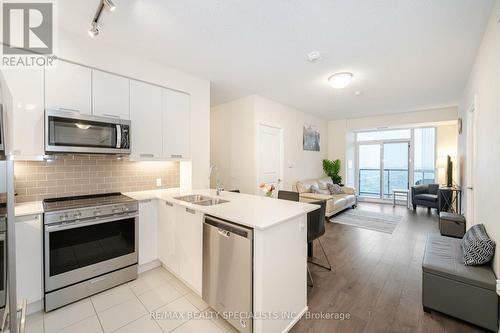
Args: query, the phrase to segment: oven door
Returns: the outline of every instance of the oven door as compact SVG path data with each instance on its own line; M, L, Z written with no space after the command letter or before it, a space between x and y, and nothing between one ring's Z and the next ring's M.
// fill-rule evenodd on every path
M129 136L130 121L124 120L84 115L77 112L54 110L47 110L45 120L45 151L48 153L60 152L85 153L100 153L119 154L130 153Z
M46 225L44 232L44 260L45 282L45 293L135 264L138 262L138 215L132 214L118 217L114 216L107 219L101 219L88 222L77 222L68 224Z

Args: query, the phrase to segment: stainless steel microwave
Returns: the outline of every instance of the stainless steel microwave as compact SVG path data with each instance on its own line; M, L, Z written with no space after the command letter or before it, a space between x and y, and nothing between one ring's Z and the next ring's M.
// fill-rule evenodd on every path
M45 110L45 153L76 153L99 154L130 154L130 133L131 121L122 119L103 117L88 115L73 111L59 110Z

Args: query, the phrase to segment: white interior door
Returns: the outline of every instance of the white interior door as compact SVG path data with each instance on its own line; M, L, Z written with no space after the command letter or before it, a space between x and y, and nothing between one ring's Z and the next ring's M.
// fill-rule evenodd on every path
M282 136L282 129L262 124L260 124L259 131L259 183L275 184L276 188L280 188L282 181Z
M475 167L475 131L475 106L473 105L468 113L467 122L466 152L466 181L465 179L466 187L466 218L469 223L474 223L475 196L474 189Z

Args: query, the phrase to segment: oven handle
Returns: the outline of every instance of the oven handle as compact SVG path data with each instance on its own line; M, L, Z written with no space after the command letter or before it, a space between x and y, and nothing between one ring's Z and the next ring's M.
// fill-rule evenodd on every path
M138 217L138 213L135 212L117 216L112 216L108 218L102 219L94 219L91 221L86 221L69 223L65 224L47 225L45 226L45 230L49 232L56 231L64 230L99 224L117 221L120 220L132 217Z

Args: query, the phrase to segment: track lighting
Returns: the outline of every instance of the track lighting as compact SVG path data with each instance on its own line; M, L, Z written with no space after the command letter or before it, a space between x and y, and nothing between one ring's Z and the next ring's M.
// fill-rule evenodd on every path
M116 10L116 6L112 0L101 0L95 14L91 24L91 27L88 32L91 37L96 37L99 33L100 32L98 23L101 15L105 7L111 12L115 11Z
M112 0L103 0L104 4L108 7L108 9L112 12L116 10L116 6Z
M89 35L93 38L97 36L99 33L99 28L97 22L92 22L91 27L88 31Z

